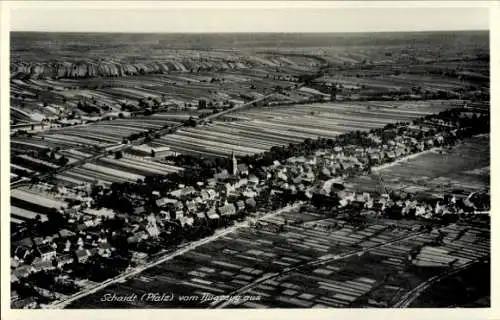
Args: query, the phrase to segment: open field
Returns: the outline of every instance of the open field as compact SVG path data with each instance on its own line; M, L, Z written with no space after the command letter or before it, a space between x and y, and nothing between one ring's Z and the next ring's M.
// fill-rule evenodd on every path
M400 190L425 195L440 194L457 189L472 192L483 190L490 186L490 136L477 136L469 139L449 149L427 153L416 157L410 160L391 165L385 169L378 171L370 176L360 176L347 181L346 186L363 192L384 192L379 181L382 176L385 186L391 190Z
M482 308L489 307L490 303L490 283L491 263L482 263L476 264L467 269L462 271L455 275L442 280L438 283L422 293L418 298L414 300L410 307L432 307L436 308L443 307L473 307ZM464 287L468 289L460 295L453 294L454 292L463 291Z

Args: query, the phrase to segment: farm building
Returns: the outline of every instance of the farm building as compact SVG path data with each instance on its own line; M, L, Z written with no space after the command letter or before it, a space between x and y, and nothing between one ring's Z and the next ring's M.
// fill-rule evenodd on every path
M178 153L171 151L170 147L166 146L158 147L152 147L148 145L144 144L141 145L137 146L132 146L129 152L132 154L139 156L147 157L151 157L153 154L155 158L156 157L174 156Z

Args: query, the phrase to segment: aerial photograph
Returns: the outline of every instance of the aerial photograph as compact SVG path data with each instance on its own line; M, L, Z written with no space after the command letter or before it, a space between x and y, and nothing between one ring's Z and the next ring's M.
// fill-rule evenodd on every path
M490 34L487 8L430 8L370 9L302 8L218 10L229 19L215 19L209 9L170 9L165 6L156 10L43 8L34 4L10 12L10 309L330 308L491 308L490 189Z

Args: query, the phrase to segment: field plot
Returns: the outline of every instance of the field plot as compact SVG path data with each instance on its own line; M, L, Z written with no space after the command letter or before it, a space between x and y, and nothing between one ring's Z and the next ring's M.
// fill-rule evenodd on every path
M456 189L472 192L479 191L490 187L490 137L486 135L471 138L453 147L442 151L428 152L406 161L398 163L381 170L370 176L359 176L347 181L347 185L360 191L373 192L382 192L379 175L383 177L385 185L392 190L399 190L428 195L437 194Z
M334 103L257 108L232 113L231 117L239 119L239 121L227 122L219 122L194 128L184 128L171 135L166 135L155 141L160 146L169 146L172 150L182 153L202 154L208 156L225 156L233 152L237 155L243 155L261 153L275 146L284 145L300 142L308 138L326 137L331 138L343 133L356 130L368 130L372 128L382 127L388 123L407 121L430 114L439 112L460 104L458 101L387 102Z
M408 90L415 86L417 84L425 91L433 92L439 90L453 92L465 87L464 82L454 78L446 78L439 76L430 77L430 76L406 74L404 75L388 75L363 78L352 76L339 76L323 77L315 80L319 82L331 82L341 84L345 88L353 88L369 90L374 89L384 92Z
M11 165L12 181L20 177L32 174L41 168L45 168L50 170L57 169L59 165L38 158L37 154L44 153L49 154L55 150L59 154L67 158L69 164L94 156L98 149L118 145L129 135L161 129L168 126L174 126L191 117L197 117L200 112L194 111L174 112L162 112L150 116L127 118L120 118L48 130L30 137L11 137L11 151L14 157ZM80 184L84 182L94 182L99 179L106 184L114 182L135 181L151 174L164 174L181 170L180 168L163 165L155 162L142 159L124 159L115 161L111 156L91 165L87 164L81 167L72 169L55 177L65 184Z
M402 296L432 276L443 271L445 267L423 267L407 260L408 253L431 243L436 239L437 233L394 227L390 221L382 219L374 220L362 227L355 227L345 221L325 218L313 212L289 212L264 220L268 223L288 220L282 232L273 232L245 227L210 243L199 247L170 261L147 270L123 283L112 285L101 291L80 300L68 308L106 308L141 307L156 308L209 307L212 301L202 301L202 295L234 295L259 297L257 300L235 301L232 307L329 307L390 306ZM489 255L489 230L455 224L442 229L446 235L439 249L446 252L445 258L452 257L458 265ZM133 302L104 302L100 300L105 293L123 295L135 293L140 296L146 292L175 293L177 297L174 301L150 301L137 299ZM315 227L312 223L321 223L331 225L329 229ZM188 300L179 300L179 296L195 297ZM428 252L423 252L418 259L423 259ZM419 227L420 223L415 221L414 227Z
M22 188L18 189L11 190L11 217L17 220L24 221L34 220L38 218L42 221L47 221L49 215L55 210L66 208L69 205L61 199L55 197L44 190L36 188Z
M414 308L423 307L441 308L464 307L473 307L486 308L490 306L490 280L489 276L491 271L491 267L490 263L485 263L481 264L477 264L451 277L444 279L421 294L418 298L414 300L410 307ZM463 292L464 287L468 289L462 294L457 297L456 292Z

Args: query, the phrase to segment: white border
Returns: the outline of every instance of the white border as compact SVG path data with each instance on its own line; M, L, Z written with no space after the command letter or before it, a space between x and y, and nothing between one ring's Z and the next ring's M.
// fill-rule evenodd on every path
M492 96L491 106L492 114L492 141L500 140L496 126L499 112L500 100L494 89L496 84L500 83L500 43L499 24L496 19L500 18L500 6L498 1L363 1L346 2L296 1L291 2L277 1L260 2L200 1L183 2L177 1L160 2L156 1L135 2L131 1L56 1L52 2L32 1L0 1L1 89L0 117L1 121L1 177L2 181L1 204L1 285L2 319L53 319L69 317L73 319L126 319L131 318L156 319L160 318L168 319L181 317L188 319L199 317L206 319L219 319L223 317L235 317L239 319L254 319L281 318L291 320L309 318L313 319L338 317L342 319L374 318L413 319L500 319L498 304L499 277L492 271L491 308L479 309L332 309L325 310L313 309L308 310L286 309L251 310L188 310L35 310L10 310L10 228L9 157L9 31L9 7L42 6L79 8L90 7L108 8L125 7L129 8L162 7L189 8L199 7L264 8L296 8L367 7L490 7L491 92ZM492 197L492 266L498 266L498 246L499 236L496 232L500 220L496 215L495 209L500 207L500 198ZM496 164L497 156L492 144L491 173L491 191L495 195L498 172Z

